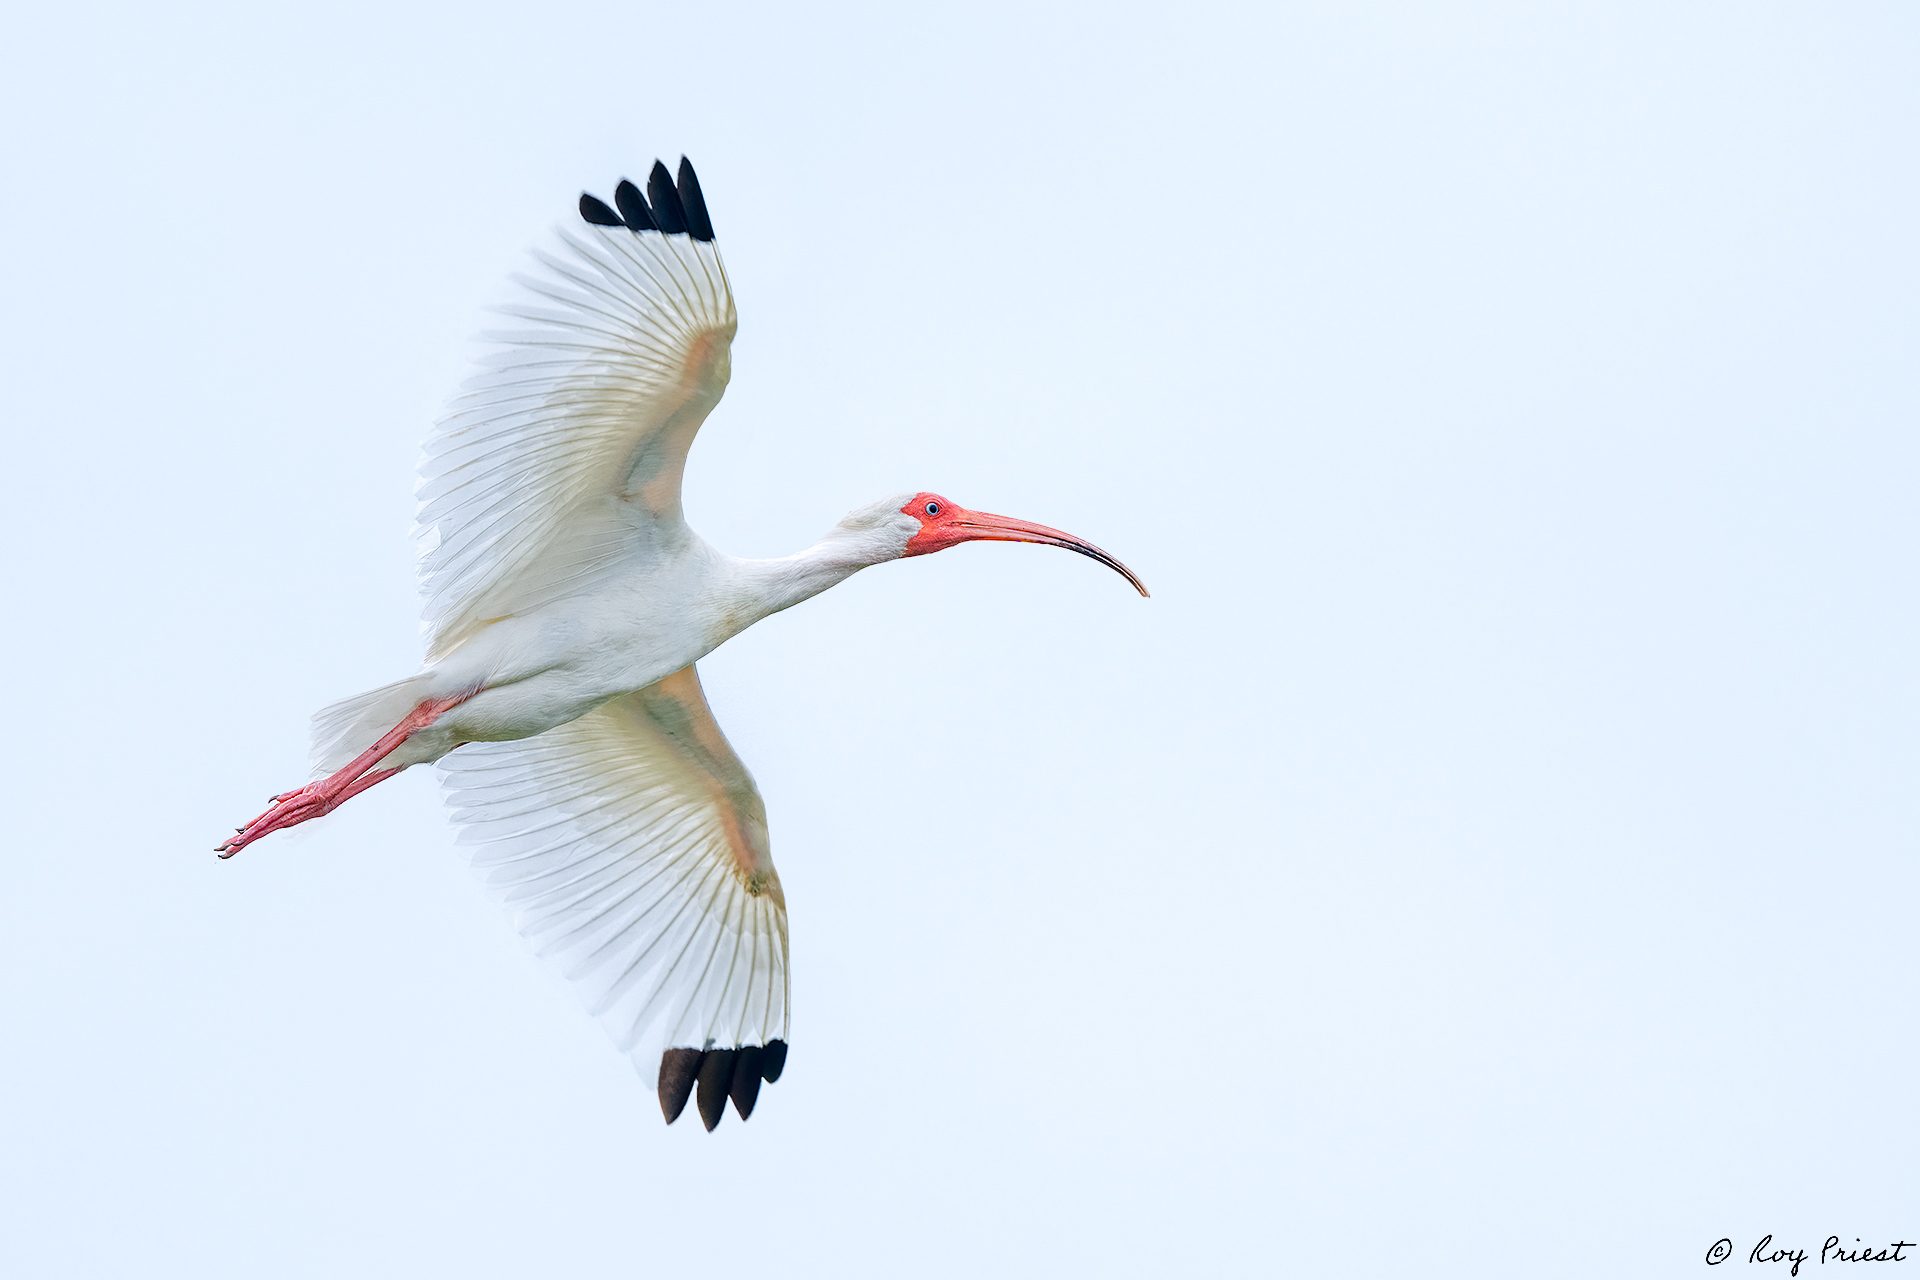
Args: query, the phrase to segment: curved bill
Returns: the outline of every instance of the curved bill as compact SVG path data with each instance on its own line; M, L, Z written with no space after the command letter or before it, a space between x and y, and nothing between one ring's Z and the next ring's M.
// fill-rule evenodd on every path
M1150 596L1149 591L1134 573L1118 560L1095 545L1056 529L1040 524L977 511L968 511L954 520L950 526L958 536L956 541L987 540L1021 542L1061 547L1089 557L1119 573L1144 597Z

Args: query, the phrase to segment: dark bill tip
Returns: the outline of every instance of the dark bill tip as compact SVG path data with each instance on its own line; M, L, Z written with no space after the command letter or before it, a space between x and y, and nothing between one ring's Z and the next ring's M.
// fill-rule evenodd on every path
M1144 598L1150 598L1150 592L1139 578L1120 561L1098 548L1075 539L1071 539L1057 544L1085 555L1108 567L1123 576L1137 591Z

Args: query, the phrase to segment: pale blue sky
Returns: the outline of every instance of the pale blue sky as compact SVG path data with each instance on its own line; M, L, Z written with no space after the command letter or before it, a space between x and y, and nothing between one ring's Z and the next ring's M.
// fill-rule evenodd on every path
M1920 19L1906 4L1270 5L673 8L628 4L116 8L16 14L0 53L1 348L7 352L11 882L0 909L6 1052L0 1056L0 1269L13 1276L924 1274L1698 1275L1713 1240L1915 1237L1916 677ZM746 555L794 550L854 505L911 488L1073 529L1129 561L1154 599L1074 556L993 546L875 570L736 640L703 666L717 713L765 791L794 924L793 1056L749 1125L661 1127L653 1095L464 871L425 771L219 865L216 836L302 776L309 711L415 667L410 474L487 304L578 193L685 151L698 162L742 312L733 383L689 466L689 516L713 542Z

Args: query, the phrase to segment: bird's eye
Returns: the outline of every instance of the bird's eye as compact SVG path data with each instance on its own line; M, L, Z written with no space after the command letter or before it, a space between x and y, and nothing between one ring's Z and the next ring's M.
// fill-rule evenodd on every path
M925 507L926 513L930 516L937 516L940 511L940 505L936 502L928 502Z

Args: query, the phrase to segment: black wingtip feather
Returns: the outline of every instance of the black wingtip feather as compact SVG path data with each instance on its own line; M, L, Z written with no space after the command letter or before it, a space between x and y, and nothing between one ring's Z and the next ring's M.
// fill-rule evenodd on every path
M623 226L623 219L603 201L590 194L582 193L579 202L579 211L584 220L591 224L601 226Z
M623 178L616 187L615 198L620 218L628 228L637 232L657 229L645 198L635 184Z
M688 229L685 215L671 175L662 162L656 160L648 178L647 191L658 229L667 234L685 233Z
M761 1070L764 1049L757 1046L745 1046L738 1050L729 1087L729 1096L742 1122L750 1118L762 1083Z
M736 1050L711 1050L706 1052L698 1077L697 1107L707 1130L712 1131L723 1118L732 1081Z
M716 237L698 179L689 160L682 155L678 170L678 192L690 235L695 241L710 242Z
M662 1056L658 1081L658 1096L666 1122L671 1125L682 1113L692 1092L704 1055L701 1050L686 1048L667 1049Z
M765 1052L762 1067L762 1076L765 1082L772 1083L779 1079L783 1071L788 1049L786 1042L777 1039L768 1042L764 1047Z

